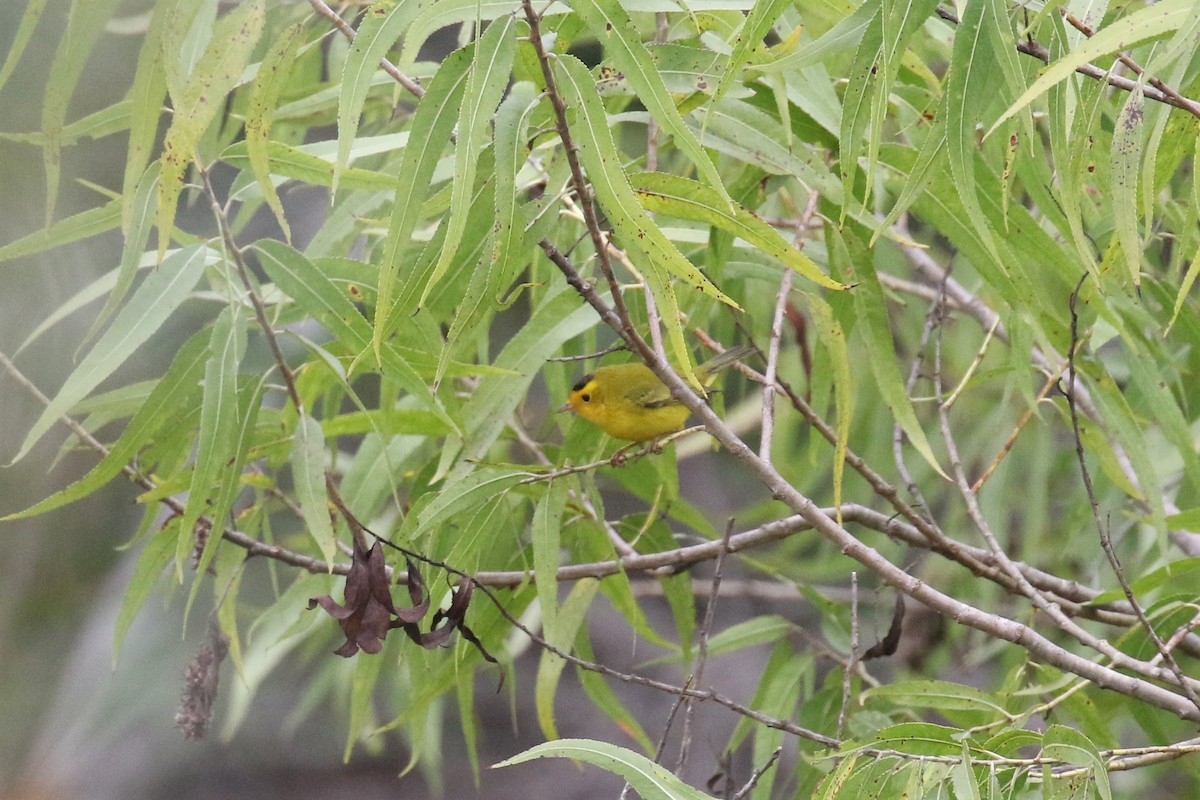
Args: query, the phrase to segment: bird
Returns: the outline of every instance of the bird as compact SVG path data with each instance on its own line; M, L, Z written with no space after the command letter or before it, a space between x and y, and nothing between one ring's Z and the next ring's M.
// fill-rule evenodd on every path
M559 408L559 412L571 411L598 426L613 438L637 443L650 441L681 429L690 414L689 409L673 396L667 386L642 362L600 366L579 379L569 392L567 402ZM695 374L705 388L711 385L718 371L756 351L753 346L744 345L731 348L695 368Z

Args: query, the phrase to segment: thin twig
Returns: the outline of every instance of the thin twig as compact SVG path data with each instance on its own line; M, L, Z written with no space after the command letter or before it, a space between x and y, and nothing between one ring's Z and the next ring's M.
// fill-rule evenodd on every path
M732 800L743 800L755 787L768 770L770 770L780 757L782 752L782 746L775 748L768 760L760 767L756 768L745 785L733 796Z
M698 684L702 681L708 655L708 642L714 622L716 606L724 570L725 559L729 552L730 543L734 522L732 517L727 523L716 558L709 596L707 600L705 614L699 632L696 664L692 675L688 680L689 684ZM689 701L686 706L678 759L675 768L675 774L680 774L685 766L691 741L691 730L693 719L693 704Z
M851 625L849 654L843 671L842 692L842 698L837 721L836 734L840 739L843 735L850 699L852 683L852 676L859 657L859 628L858 605L858 571L851 571L850 577L851 587L850 618Z

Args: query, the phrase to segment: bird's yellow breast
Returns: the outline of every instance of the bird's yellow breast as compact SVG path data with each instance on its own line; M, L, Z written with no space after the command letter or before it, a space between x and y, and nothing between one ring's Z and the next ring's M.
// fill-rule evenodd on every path
M672 398L666 386L643 364L635 363L601 367L578 382L569 394L565 407L595 424L614 438L636 442L647 441L681 429L689 414L688 409Z

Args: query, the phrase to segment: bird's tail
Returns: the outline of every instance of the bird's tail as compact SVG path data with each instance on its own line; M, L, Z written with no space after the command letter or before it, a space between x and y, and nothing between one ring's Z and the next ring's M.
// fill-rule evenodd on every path
M728 349L697 367L696 371L706 383L713 376L722 369L748 356L757 352L757 348L750 345L740 345Z

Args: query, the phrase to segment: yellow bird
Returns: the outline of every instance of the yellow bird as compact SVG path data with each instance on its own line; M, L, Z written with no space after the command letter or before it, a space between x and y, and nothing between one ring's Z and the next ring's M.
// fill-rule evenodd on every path
M558 411L571 411L597 425L613 438L636 442L648 441L681 429L691 412L672 395L667 387L650 369L640 362L603 366L581 378L570 391L567 402ZM745 345L729 349L694 369L695 373L705 387L709 387L718 371L755 351L755 347Z

